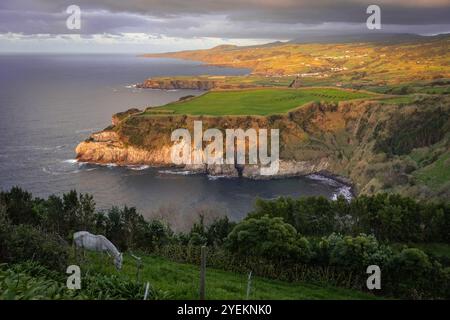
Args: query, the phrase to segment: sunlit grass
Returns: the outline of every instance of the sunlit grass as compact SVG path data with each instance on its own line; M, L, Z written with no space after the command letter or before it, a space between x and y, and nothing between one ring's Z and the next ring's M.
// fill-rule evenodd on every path
M173 262L164 258L146 255L141 255L143 263L143 268L141 274L141 283L148 282L155 288L168 294L171 299L199 299L199 277L200 271L199 266ZM323 285L300 283L290 283L257 277L253 277L250 299L376 299L373 295L354 290L339 288ZM228 272L207 267L206 276L206 299L245 299L247 287L247 274L240 274ZM117 274L129 280L136 281L136 262L128 253L124 257L124 265L120 272L114 269L112 264L104 264L98 254L88 254L88 263L84 266L105 274Z
M365 98L372 97L371 93L344 90L329 88L310 88L306 89L266 89L244 90L222 91L212 91L200 96L187 101L173 103L157 108L148 109L147 114L151 114L165 112L178 114L201 115L212 115L216 116L225 115L265 115L285 113L308 102L317 101L337 102L339 101Z

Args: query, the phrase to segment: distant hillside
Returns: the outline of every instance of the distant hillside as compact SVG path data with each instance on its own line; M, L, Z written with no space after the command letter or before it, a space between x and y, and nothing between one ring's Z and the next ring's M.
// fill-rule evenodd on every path
M313 39L301 38L287 43L277 42L266 45L243 47L227 45L205 50L199 50L143 55L149 57L167 57L201 61L208 64L251 69L254 76L290 77L298 75L303 78L329 80L347 83L356 81L366 84L382 85L427 80L450 78L450 57L449 53L450 35L440 35L431 37L403 34L374 34L372 35L352 35L336 38L328 36L316 37L313 43Z

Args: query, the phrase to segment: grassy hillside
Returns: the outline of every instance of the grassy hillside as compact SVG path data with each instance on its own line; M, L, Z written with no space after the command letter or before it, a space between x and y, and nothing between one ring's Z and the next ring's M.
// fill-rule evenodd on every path
M168 298L175 299L198 299L199 293L199 267L194 265L178 263L159 257L143 255L143 270L141 274L142 282L149 282L155 288L166 293ZM282 300L295 299L375 299L376 297L370 294L341 288L303 283L289 283L257 277L253 277L250 299L278 299ZM239 300L246 299L247 275L207 268L206 277L206 299L234 299ZM104 265L99 255L91 254L89 258L89 269L106 274L115 274L127 280L136 281L136 267L135 260L129 255L125 255L123 269L119 274L111 264Z
M260 89L244 90L222 91L213 91L187 101L172 103L159 108L148 108L146 114L160 113L166 111L169 113L197 115L212 115L216 116L227 115L264 115L285 113L290 110L309 102L314 101L336 102L346 100L366 98L375 96L368 93L362 92L356 92L331 88L311 88L307 89Z
M421 80L430 80L450 77L450 58L448 54L449 36L440 36L402 42L365 42L335 43L309 43L305 44L291 43L281 43L271 46L255 46L249 47L227 46L221 46L207 50L199 50L160 54L149 54L148 57L167 57L187 59L201 61L209 64L250 68L253 75L273 76L283 78L299 74L305 79L313 78L319 80L333 79L346 83L357 82L361 83L370 82L379 85L400 83Z

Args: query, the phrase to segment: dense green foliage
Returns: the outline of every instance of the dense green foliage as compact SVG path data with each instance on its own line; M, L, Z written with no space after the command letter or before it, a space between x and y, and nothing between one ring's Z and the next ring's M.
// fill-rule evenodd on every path
M0 265L0 300L27 300L31 299L35 300L46 299L56 300L79 299L94 299L109 300L114 299L141 300L144 295L144 285L110 272L111 273L105 274L89 270L89 272L82 275L82 279L81 290L68 290L66 286L66 278L63 274L52 271L34 262L27 262L18 264L8 265L4 264ZM152 300L166 297L166 293L151 287L146 299Z
M257 256L272 259L296 259L309 260L310 252L307 240L299 236L293 226L284 222L282 218L272 218L266 215L258 219L250 218L238 224L231 232L228 236L227 243L231 251L241 255Z
M443 202L417 202L410 198L392 194L378 194L373 196L362 195L349 202L342 198L335 201L329 200L323 197L311 197L296 199L282 197L272 201L257 200L255 210L249 214L249 217L260 217L267 215L274 217L281 217L288 223L294 226L300 234L312 236L324 236L334 232L351 235L357 235L361 233L372 234L379 240L395 242L450 242L450 204Z
M449 242L449 216L450 208L448 203L426 203L395 195L360 196L349 202L342 198L332 201L322 197L312 197L296 199L284 198L268 201L258 199L254 211L245 219L238 223L231 222L226 218L219 218L207 225L202 215L187 233L174 233L169 226L158 220L147 221L133 208L112 208L105 212L97 212L92 197L71 192L60 197L52 196L46 200L37 198L18 188L14 188L9 192L0 192L0 261L14 264L34 261L61 274L61 270L68 264L71 235L73 231L82 230L104 234L118 246L120 251L133 250L160 255L179 262L199 263L199 246L208 245L208 264L213 267L243 274L251 271L256 275L279 280L299 282L311 282L365 290L366 269L368 265L378 264L383 271L383 286L381 294L411 298L438 298L449 297L450 274L447 260L434 255L429 255L419 249L405 246L389 246L395 242ZM142 286L101 270L93 269L86 276L86 287L77 298L135 299L142 295ZM17 272L32 275L36 282L32 287L48 286L49 296L66 298L55 283L47 280L56 279L27 271L3 272L4 279L14 278ZM8 288L8 297L27 297L27 288L17 291ZM154 298L162 297L156 290ZM5 286L13 282L4 280ZM109 287L117 288L110 292Z

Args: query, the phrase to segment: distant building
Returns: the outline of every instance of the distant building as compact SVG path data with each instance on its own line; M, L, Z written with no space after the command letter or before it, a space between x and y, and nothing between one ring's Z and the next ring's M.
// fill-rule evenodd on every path
M295 79L293 80L289 86L291 88L298 88L302 86L302 84L300 80L300 77L297 75Z

